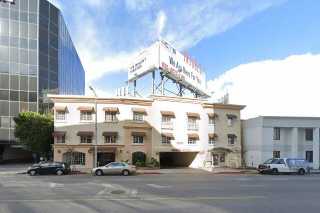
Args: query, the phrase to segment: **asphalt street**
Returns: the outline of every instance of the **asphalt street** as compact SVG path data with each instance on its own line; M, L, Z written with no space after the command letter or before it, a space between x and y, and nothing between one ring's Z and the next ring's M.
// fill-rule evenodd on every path
M38 176L32 177L20 174L14 175L0 175L0 213L15 212L36 212L43 213L48 212L52 213L75 212L79 213L100 212L135 212L139 213L144 212L222 212L265 212L269 213L276 212L320 212L320 175L308 175L304 176L290 175L214 175L210 173L194 174L173 174L124 176L107 176L99 177L88 175L50 176Z

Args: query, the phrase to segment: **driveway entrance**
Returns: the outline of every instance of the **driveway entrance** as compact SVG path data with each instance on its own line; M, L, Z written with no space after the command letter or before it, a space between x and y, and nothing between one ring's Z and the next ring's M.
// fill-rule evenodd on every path
M197 152L160 152L160 167L162 168L166 168L185 167L189 167L195 158L197 154Z

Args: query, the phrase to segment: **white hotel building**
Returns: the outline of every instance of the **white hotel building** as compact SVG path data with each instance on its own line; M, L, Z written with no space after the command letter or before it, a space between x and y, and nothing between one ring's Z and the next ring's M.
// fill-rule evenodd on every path
M162 167L188 166L196 168L223 166L236 168L242 166L241 147L241 128L240 111L245 106L237 105L210 103L206 101L192 98L157 96L152 96L143 99L123 97L109 98L99 98L80 96L49 95L49 97L54 103L54 157L54 161L70 161L77 167L84 170L92 168L96 133L97 135L98 164L102 165L111 161L126 161L131 163L139 159L145 159L148 163L152 158L157 160ZM97 113L97 134L95 130L95 117ZM95 110L95 100L98 104Z
M287 117L265 116L255 118L243 121L242 125L243 131L243 154L247 167L254 167L268 159L274 157L282 157L303 158L313 163L313 169L319 169L319 145L320 143L319 138L320 118L314 117Z

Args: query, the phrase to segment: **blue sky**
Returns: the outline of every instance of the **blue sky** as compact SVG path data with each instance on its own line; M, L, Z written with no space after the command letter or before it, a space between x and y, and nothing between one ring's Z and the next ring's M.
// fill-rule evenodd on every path
M143 48L148 46L159 37L166 39L179 49L188 51L190 55L197 59L207 73L207 80L212 80L227 71L239 65L271 59L283 59L289 56L311 53L318 54L320 50L320 1L315 0L202 0L106 0L50 0L61 9L79 54L87 73L87 84L93 85L101 95L114 94L115 88L122 86L127 78L126 68L133 56Z

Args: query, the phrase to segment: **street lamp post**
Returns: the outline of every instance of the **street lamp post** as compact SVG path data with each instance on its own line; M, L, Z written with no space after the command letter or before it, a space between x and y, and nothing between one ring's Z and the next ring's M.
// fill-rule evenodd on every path
M97 167L97 152L98 136L98 131L97 114L98 110L97 109L97 95L93 87L91 86L89 86L89 88L93 93L95 97L95 138L94 151L93 168Z

